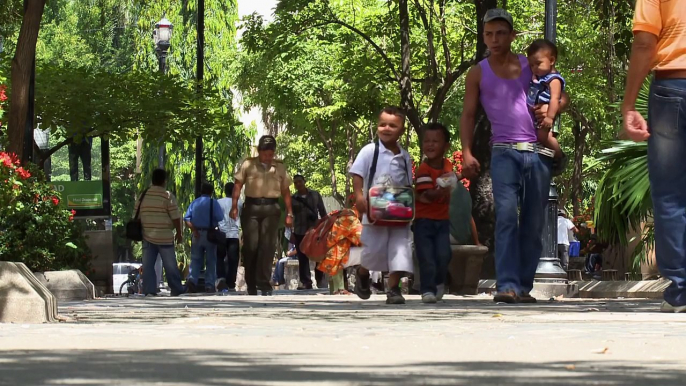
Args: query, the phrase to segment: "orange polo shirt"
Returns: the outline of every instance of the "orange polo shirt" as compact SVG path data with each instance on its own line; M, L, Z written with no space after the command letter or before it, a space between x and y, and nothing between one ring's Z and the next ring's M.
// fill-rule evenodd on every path
M682 0L637 0L633 31L648 32L658 37L656 58L653 66L654 70L686 70L686 1Z

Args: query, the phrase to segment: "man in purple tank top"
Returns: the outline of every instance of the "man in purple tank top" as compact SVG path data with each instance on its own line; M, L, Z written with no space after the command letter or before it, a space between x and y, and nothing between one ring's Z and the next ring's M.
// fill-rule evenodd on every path
M478 174L480 166L471 151L477 110L480 101L492 126L492 146L491 173L496 217L495 252L497 291L493 301L509 303L535 303L536 299L530 295L538 262L542 252L542 234L551 175L552 151L538 146L534 119L527 105L527 93L532 75L526 56L512 53L511 46L516 36L511 15L503 9L490 9L484 17L484 41L490 52L490 56L471 68L466 79L466 89L463 114L461 118L461 136L464 161L463 168L465 176ZM563 96L562 107L568 103L567 97ZM544 112L548 106L541 106L538 112Z

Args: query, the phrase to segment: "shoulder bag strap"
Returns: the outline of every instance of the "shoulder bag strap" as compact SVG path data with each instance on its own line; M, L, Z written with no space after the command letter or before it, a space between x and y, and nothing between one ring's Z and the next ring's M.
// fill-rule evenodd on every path
M371 188L373 186L374 182L375 175L377 167L379 152L379 142L378 138L375 142L375 147L373 159L369 174L369 177L367 189Z
M143 192L139 200L138 206L134 220L137 220L139 217L141 208L143 201L144 198L149 188L146 188Z

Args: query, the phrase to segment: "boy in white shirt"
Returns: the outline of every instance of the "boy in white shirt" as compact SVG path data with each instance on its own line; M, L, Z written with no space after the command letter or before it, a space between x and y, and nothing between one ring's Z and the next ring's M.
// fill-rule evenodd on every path
M411 160L409 154L397 142L404 132L405 114L399 107L386 107L380 112L377 129L378 143L369 144L362 148L350 170L353 180L353 186L357 209L363 217L363 230L361 239L363 246L361 265L356 272L355 292L361 299L368 299L371 295L369 271L389 272L386 304L404 304L405 300L399 288L400 279L407 273L412 273L413 267L409 223L405 226L382 226L372 225L367 217L367 195L370 187L380 178L390 178L395 186L412 186ZM374 181L368 181L378 145L378 151Z

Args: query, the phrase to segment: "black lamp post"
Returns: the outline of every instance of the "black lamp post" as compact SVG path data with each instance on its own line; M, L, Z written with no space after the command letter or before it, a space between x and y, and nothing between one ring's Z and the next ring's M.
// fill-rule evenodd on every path
M539 262L536 274L536 279L547 279L566 280L567 274L561 266L558 255L557 234L558 195L555 183L551 181L549 196L544 229L542 237L543 245L542 255ZM556 30L557 0L545 0L545 38L553 42L556 40Z
M196 72L197 90L200 97L202 94L202 84L204 76L204 44L205 38L204 34L205 16L205 0L198 0L197 21L197 54ZM203 140L201 135L196 136L195 163L195 171L196 175L195 188L196 197L200 197L201 193L201 186L203 178Z
M166 72L166 61L171 39L173 27L172 23L164 16L156 25L153 33L155 48L159 63L159 69L160 73L165 74ZM162 143L160 145L158 159L159 168L164 168L165 164L165 160L166 146L164 142L164 137L160 138Z

